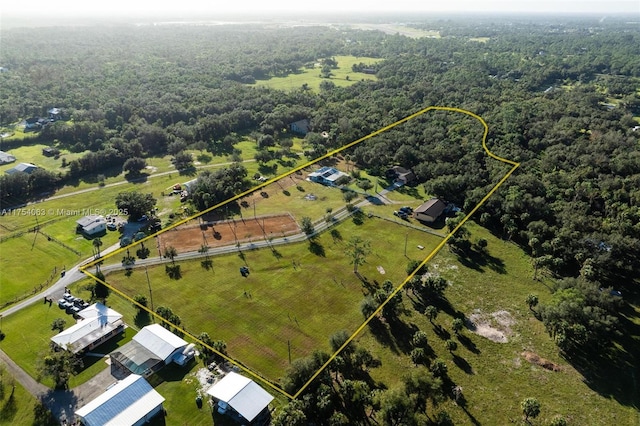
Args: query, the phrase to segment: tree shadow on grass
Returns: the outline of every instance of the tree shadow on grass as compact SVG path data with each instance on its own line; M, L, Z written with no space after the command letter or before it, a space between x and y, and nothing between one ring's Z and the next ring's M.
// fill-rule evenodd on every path
M134 323L138 329L140 329L145 326L151 324L151 315L145 310L138 310L134 318Z
M443 327L439 324L434 324L433 327L434 333L441 339L446 341L447 340L451 338L451 335L449 331L448 331Z
M206 270L212 270L213 268L213 263L211 259L201 260L201 266Z
M420 329L413 323L409 324L397 318L392 318L388 321L390 334L395 341L396 347L403 353L408 354L414 348L412 342L413 335Z
M278 249L272 248L271 251L274 257L279 260L280 259L284 256L277 250Z
M466 349L475 354L480 354L480 351L481 352L473 341L468 337L464 335L461 334L457 336L460 342Z
M311 239L309 243L309 251L316 256L325 257L326 255L324 247L317 241L315 239Z
M482 273L485 272L485 268L488 268L500 274L506 274L506 266L503 260L492 255L485 251L479 251L474 249L470 249L463 253L458 253L457 258L464 266Z
M9 396L5 402L0 410L0 422L8 424L12 424L12 421L17 413L18 408L15 396L15 384L11 391Z
M605 350L597 348L566 356L567 361L583 375L585 383L594 391L607 398L612 398L623 405L640 409L640 369L637 365L640 361L640 346L637 341L640 334L640 326L637 322L637 314L631 306L625 303L619 311L619 329L625 332L617 334L613 339L611 347Z
M456 366L466 373L470 375L474 374L473 371L472 366L463 358L456 354L453 354L453 360Z
M394 354L399 354L400 352L397 346L394 338L391 334L389 329L386 323L382 322L378 317L374 317L368 324L369 329L377 341L382 345L390 349Z
M181 269L180 265L165 265L165 270L170 279L177 280L181 279L182 278Z

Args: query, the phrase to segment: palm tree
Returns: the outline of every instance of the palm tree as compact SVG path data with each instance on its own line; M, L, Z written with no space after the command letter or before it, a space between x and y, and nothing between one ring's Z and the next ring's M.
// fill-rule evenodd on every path
M169 246L165 248L165 257L167 257L171 259L173 266L175 266L175 258L177 255L178 254L176 248L172 246Z
M100 238L95 238L92 243L94 248L96 251L95 259L100 258L100 248L102 245L103 244Z

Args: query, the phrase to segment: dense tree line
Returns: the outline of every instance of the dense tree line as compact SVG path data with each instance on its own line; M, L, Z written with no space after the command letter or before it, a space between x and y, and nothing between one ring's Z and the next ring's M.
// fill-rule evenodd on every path
M640 163L638 122L633 118L640 115L640 29L617 20L501 21L485 17L472 23L436 20L416 26L440 31L443 39L411 38L396 34L324 27L290 28L179 26L65 29L13 29L2 32L1 72L0 126L33 116L43 116L50 107L62 107L68 120L47 125L34 140L78 152L92 151L69 163L65 174L40 171L29 176L0 176L0 202L10 205L74 179L112 167L122 170L127 160L169 153L181 164L189 162L181 153L188 148L205 149L215 154L233 154L238 133L253 134L260 150L255 159L263 164L287 153L287 124L308 117L313 131L305 137L305 155L311 159L358 139L430 105L456 106L481 115L489 124L488 147L497 154L521 163L521 167L480 210L475 219L499 236L522 246L532 257L536 269L549 272L559 281L552 301L537 312L564 352L574 353L596 343L606 346L619 326L609 288L636 295L640 263ZM477 121L457 114L437 111L397 127L349 150L349 161L383 180L390 165L410 167L429 193L455 203L464 210L472 209L507 170L506 166L488 158L479 144L483 129ZM336 393L344 381L322 376L307 397L288 406L290 419L303 414L316 420L331 410L334 424L349 423L354 414L334 408L341 404L385 413L382 403L399 400L400 390L372 396L363 383L352 382ZM377 79L340 88L327 77L318 93L303 87L285 92L246 84L260 79L291 74L324 59L330 75L332 57L344 54L382 58L375 68ZM201 174L194 185L193 202L199 210L211 207L248 187L246 169L237 163L228 168ZM363 313L390 293L384 288L363 301ZM327 359L319 352L296 368L312 370ZM433 290L439 283L416 283L416 293ZM471 247L461 238L454 248L462 255ZM291 390L302 381L290 373ZM0 149L16 147L12 141L0 143Z

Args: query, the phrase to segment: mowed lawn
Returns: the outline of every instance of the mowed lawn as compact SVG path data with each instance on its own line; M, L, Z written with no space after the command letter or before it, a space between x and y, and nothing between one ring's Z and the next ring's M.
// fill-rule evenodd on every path
M314 91L318 91L322 81L331 81L337 86L343 87L352 85L358 81L365 80L376 80L375 75L353 72L352 65L361 63L372 65L383 60L378 58L346 56L335 56L337 63L337 69L333 69L331 78L327 79L320 76L321 71L321 67L317 66L312 69L303 68L298 73L289 75L285 77L273 77L267 80L258 80L255 85L281 90L288 90L299 89L305 84Z
M205 330L214 339L224 340L232 357L272 380L282 377L289 362L289 344L292 359L309 355L314 349L329 351L329 337L338 330L355 331L364 319L360 311L360 304L367 292L364 285L354 273L349 257L345 253L351 237L357 235L370 242L371 252L359 270L373 288L389 278L397 286L405 280L408 260L404 255L405 239L409 247L408 256L419 261L442 240L438 237L380 219L364 217L362 226L349 221L335 227L336 233L325 232L317 240L313 249L308 242L243 252L238 254L213 257L213 270L205 270L199 260L180 262L182 278L176 280L168 279L164 265L147 268L154 306L168 306L179 315L186 330L195 336ZM129 277L123 272L107 274L107 282L131 297L138 294L150 297L145 270L137 269ZM249 267L250 275L243 279L238 269L244 265ZM426 248L419 251L418 244Z
M49 240L41 234L27 233L4 242L0 246L0 307L4 305L39 291L56 281L59 277L60 272L64 266L70 267L79 261L80 257L74 253Z

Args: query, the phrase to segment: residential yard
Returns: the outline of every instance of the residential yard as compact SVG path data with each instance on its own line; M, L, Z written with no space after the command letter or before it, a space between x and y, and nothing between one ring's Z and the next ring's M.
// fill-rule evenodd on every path
M30 394L8 373L4 367L0 363L0 385L4 391L0 395L0 425L33 425L35 420L34 409L37 400Z
M42 144L32 144L30 145L25 145L15 148L7 150L8 152L16 157L16 161L10 164L0 165L0 173L4 173L5 171L14 167L20 163L32 163L39 167L55 172L62 172L66 170L61 166L64 158L67 162L80 157L89 151L78 153L72 153L66 150L61 150L59 158L49 157L42 154L42 149L47 147L50 145Z

